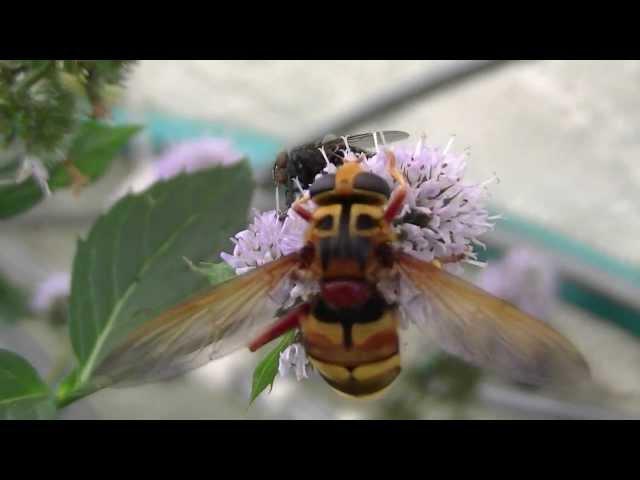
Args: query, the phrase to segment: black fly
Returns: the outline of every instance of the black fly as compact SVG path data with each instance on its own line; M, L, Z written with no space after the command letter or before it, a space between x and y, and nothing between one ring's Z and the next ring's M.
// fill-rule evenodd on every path
M327 158L330 162L337 166L341 165L344 157L343 152L347 147L343 138L334 136L327 136L322 140L299 146L282 152L278 155L273 169L273 176L277 188L283 186L285 190L286 207L285 212L295 201L297 188L296 178L302 188L307 189L313 182L315 178L326 166L325 158L319 149L323 148ZM364 154L369 157L375 153L375 146L399 141L409 138L410 134L400 131L384 131L372 133L365 133L347 136L346 141L351 152L358 154Z

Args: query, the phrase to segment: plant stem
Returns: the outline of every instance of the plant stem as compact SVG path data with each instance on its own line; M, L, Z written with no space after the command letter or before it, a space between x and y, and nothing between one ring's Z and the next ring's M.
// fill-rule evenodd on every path
M61 409L76 401L81 399L93 393L99 389L95 388L79 385L81 386L68 388L67 384L62 383L57 390L55 396L55 404L57 409Z

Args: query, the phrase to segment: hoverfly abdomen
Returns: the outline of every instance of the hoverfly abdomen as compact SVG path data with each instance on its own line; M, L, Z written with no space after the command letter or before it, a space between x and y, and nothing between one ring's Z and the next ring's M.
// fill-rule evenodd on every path
M301 322L306 351L315 367L328 384L338 391L348 395L359 397L371 395L380 391L391 384L400 372L399 344L396 319L390 306L373 287L356 281L336 281L324 286L323 293L315 302L310 312ZM352 296L352 301L348 302L347 296ZM335 289L330 284L335 283ZM362 296L367 297L363 302Z

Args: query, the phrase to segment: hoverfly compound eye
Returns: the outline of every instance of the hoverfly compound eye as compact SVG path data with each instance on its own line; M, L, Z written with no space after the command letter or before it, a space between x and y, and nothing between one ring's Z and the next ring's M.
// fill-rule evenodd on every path
M328 174L319 178L310 186L309 191L311 198L319 194L333 190L335 186L335 174Z
M390 196L391 190L387 182L381 177L375 174L368 172L360 172L355 178L353 183L354 189L364 190L384 195L387 199Z

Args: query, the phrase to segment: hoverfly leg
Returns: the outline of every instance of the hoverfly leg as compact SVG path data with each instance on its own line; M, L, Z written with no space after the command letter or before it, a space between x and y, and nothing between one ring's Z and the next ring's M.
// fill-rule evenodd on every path
M299 326L300 320L310 312L310 303L303 303L294 308L289 311L274 324L249 344L249 351L254 352L266 344L290 330Z
M388 169L389 173L399 185L394 190L391 198L385 210L384 218L387 222L391 222L401 211L407 194L407 189L404 177L396 167L396 159L394 153L386 149L385 153L388 159Z
M445 257L441 257L433 261L441 264L452 263L454 263L459 262L465 258L465 254L456 254L458 255L453 255Z
M302 207L302 204L307 202L311 198L307 194L294 202L291 208L301 217L308 222L312 219L312 213L306 209Z

